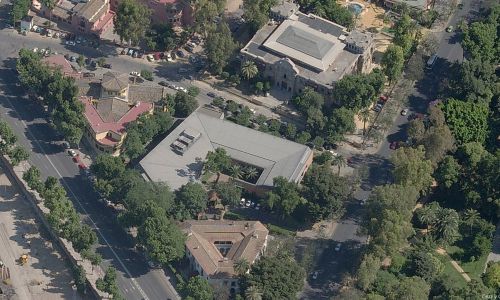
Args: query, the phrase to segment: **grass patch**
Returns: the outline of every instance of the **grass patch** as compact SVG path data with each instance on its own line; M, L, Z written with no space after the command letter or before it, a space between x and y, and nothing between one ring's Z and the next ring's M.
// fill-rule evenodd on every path
M451 287L459 289L465 286L466 286L467 283L461 274L455 269L451 263L450 257L446 255L443 255L437 254L444 266L443 273L441 274L445 276L448 278L448 282L450 286Z
M241 215L237 213L229 211L228 211L224 213L224 219L231 220L245 220L245 218Z
M294 237L296 233L292 231L286 229L272 224L268 224L266 225L268 229L270 234L287 236L292 237Z
M459 257L463 257L463 249L457 246L448 246L446 249L448 253L453 259L457 261L464 271L468 274L471 279L481 280L481 276L483 272L485 264L487 257L487 255L480 257L474 261L461 261Z

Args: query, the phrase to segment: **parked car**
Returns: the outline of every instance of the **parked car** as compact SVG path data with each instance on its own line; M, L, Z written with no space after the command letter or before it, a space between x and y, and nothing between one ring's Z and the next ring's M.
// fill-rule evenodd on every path
M103 68L112 69L112 65L110 64L105 64L104 63Z
M319 272L318 274L318 271L314 271L316 272L313 272L312 277L313 280L316 280L318 276Z
M190 47L189 45L187 46L185 46L184 49L191 53L195 52L194 51L194 47Z
M127 55L131 56L134 52L134 50L133 49L129 49L127 53Z
M137 58L138 58L138 53L140 53L136 50L135 52L134 50L132 57Z
M337 243L336 248L335 246L335 251L338 252L341 250L341 243Z
M208 92L207 95L208 96L212 98L215 98L216 96L216 94L212 92Z
M449 33L453 31L454 27L450 25L450 27L449 25L446 29L446 33L447 32Z
M84 72L86 73L83 73L83 77L86 78L91 78L95 77L95 73L88 72Z
M128 49L126 48L121 51L121 55L126 55L128 51Z
M158 84L162 86L168 87L168 83L164 81L160 81Z
M402 110L401 113L402 116L406 116L408 114L409 110L409 109L406 108Z
M167 61L169 62L173 61L172 57L170 53L167 53L166 58Z
M154 61L154 58L152 54L149 54L145 57L147 57L147 60L151 62Z
M71 62L76 62L76 60L77 60L75 56L71 56L70 59Z
M130 71L130 75L140 77L141 76L140 73L136 71L132 71L131 73Z
M178 56L182 58L186 56L185 55L183 51L181 50L179 50L176 52L177 56Z
M394 141L392 142L391 142L389 147L391 148L389 149L395 150L399 148L400 146L399 142L395 141Z
M75 46L75 42L70 40L66 41L65 40L65 44L71 46Z
M76 157L77 155L76 151L72 150L74 149L70 149L69 148L68 153L71 157Z
M179 90L185 93L188 93L188 90L187 89L183 87L179 87Z

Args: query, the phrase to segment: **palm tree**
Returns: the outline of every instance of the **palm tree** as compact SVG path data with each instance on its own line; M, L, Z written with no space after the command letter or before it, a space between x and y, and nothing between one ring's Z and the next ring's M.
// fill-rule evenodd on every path
M363 123L363 136L365 136L366 132L366 123L370 120L371 116L370 111L366 108L364 109L362 109L359 113L359 117L360 119Z
M249 263L246 259L243 258L238 260L234 263L234 269L237 273L237 274L241 276L245 274L248 270L250 268L250 264Z
M470 234L472 234L472 228L475 223L480 219L480 215L476 210L472 209L468 209L464 212L463 216L463 220L462 222L470 227Z
M258 69L254 62L252 61L246 61L242 64L241 68L241 72L244 78L245 78L248 80L255 77L258 73Z
M455 241L458 236L459 217L457 212L453 209L444 208L446 209L441 209L438 213L436 225L436 236L444 242L450 244Z
M245 292L245 299L248 300L261 300L262 298L262 294L259 289L255 286L251 286L247 288Z
M247 166L244 171L245 175L247 180L252 180L256 178L258 174L258 172L256 168L252 166Z
M419 222L426 225L428 230L433 224L435 224L437 220L437 217L436 212L437 214L436 208L431 205L429 205L421 208L418 214L418 216Z
M41 2L49 11L49 27L50 29L52 14L52 12L56 4L56 0L41 0Z
M340 171L341 167L345 167L347 164L347 162L343 155L337 154L338 155L334 155L331 164L338 167L338 176L340 175Z
M242 177L243 173L240 165L236 164L233 164L229 169L230 176L231 176L238 179Z

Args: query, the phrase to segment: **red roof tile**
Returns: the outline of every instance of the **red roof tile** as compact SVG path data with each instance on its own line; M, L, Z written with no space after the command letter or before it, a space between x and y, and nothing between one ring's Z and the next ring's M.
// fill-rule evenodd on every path
M95 106L91 104L91 100L87 97L80 97L80 101L85 104L85 116L88 122L91 126L95 133L99 133L111 131L122 134L125 130L125 125L137 119L137 117L153 109L153 104L144 102L138 103L134 106L117 121L115 122L105 122L99 114Z

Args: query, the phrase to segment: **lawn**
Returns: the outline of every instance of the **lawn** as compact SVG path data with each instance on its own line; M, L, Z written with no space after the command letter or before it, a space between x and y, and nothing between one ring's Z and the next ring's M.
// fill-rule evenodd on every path
M445 276L446 274L449 279L450 286L457 287L455 288L460 288L465 286L466 282L462 275L452 266L450 259L450 257L446 255L438 255L438 256L443 264L444 266L443 273Z
M466 261L462 261L458 258L462 256L463 251L460 247L454 246L448 246L446 249L449 255L458 262L458 263L462 268L469 276L472 279L480 280L482 275L487 257L487 254L474 261L470 262Z

